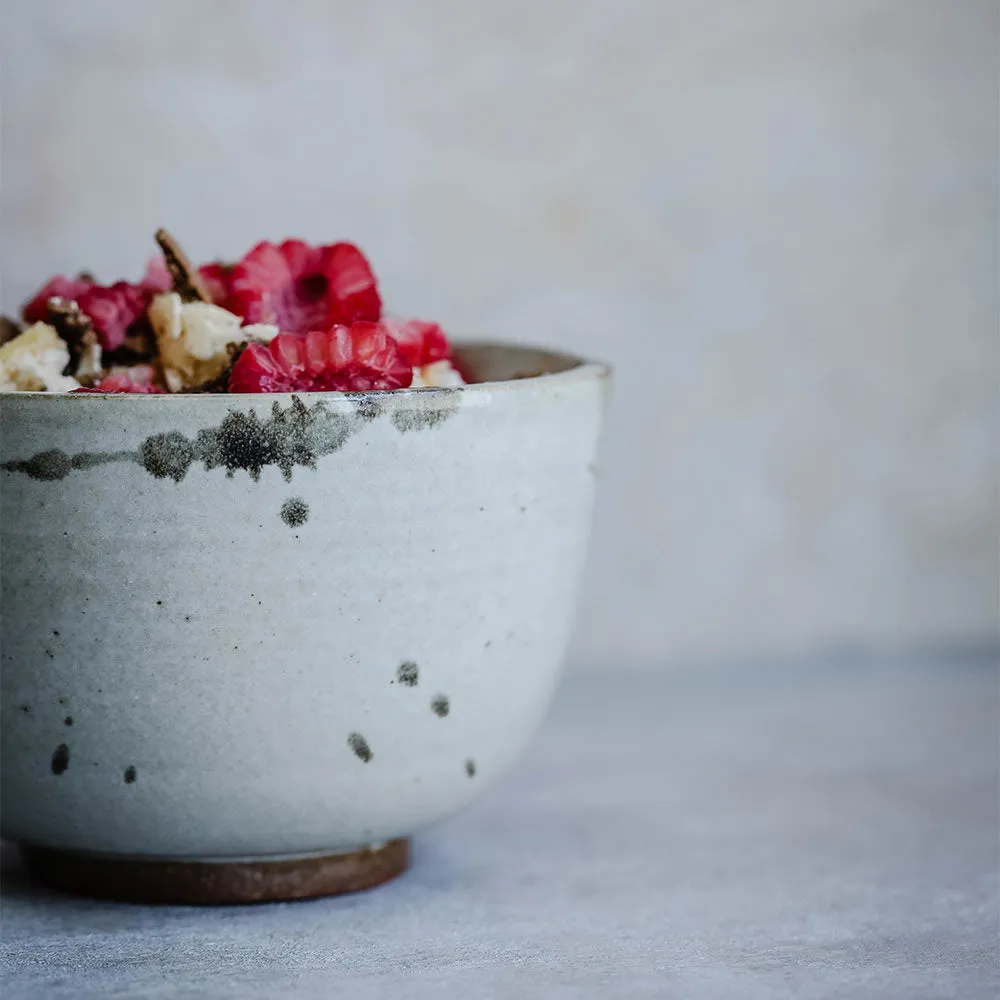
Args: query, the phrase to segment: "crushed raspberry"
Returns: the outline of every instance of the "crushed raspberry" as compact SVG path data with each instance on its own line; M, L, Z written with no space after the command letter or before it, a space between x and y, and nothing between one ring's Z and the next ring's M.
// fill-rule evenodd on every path
M154 270L147 270L147 275L139 286L122 280L109 286L101 286L88 279L69 279L62 276L53 277L25 306L22 314L31 322L48 320L48 301L54 297L75 302L91 320L104 349L113 350L122 344L131 325L145 316L145 310L156 291L158 276Z
M199 266L198 272L211 297L212 303L225 307L230 297L230 284L231 266L217 262Z
M76 300L81 310L90 317L104 349L111 350L121 346L131 325L144 317L150 298L142 287L120 280L109 287L94 285L77 296Z
M80 295L92 286L93 282L87 279L73 279L58 275L50 279L23 308L22 313L24 320L29 323L42 322L48 322L48 303L51 298L56 297L68 301L77 300Z
M164 391L160 388L151 384L134 381L126 375L111 374L102 379L92 387L87 388L83 387L71 390L75 393L92 393L115 394L128 393L151 394L158 394Z
M403 355L412 366L421 367L439 361L449 359L451 355L451 347L443 330L439 324L416 319L403 319L395 317L383 317L381 321L396 341Z
M301 334L313 330L325 330L336 324L348 324L360 321L378 321L381 311L381 302L372 270L360 250L348 243L314 247L299 240L287 240L280 244L261 242L233 267L229 275L229 295L225 307L240 316L249 324L264 323L277 325L282 331Z
M147 293L150 298L170 290L172 286L172 279L163 256L159 254L149 258L145 273L140 283L142 290Z
M350 326L336 325L325 331L313 330L304 334L280 333L267 345L252 343L240 354L230 375L229 392L285 392L390 390L410 386L412 379L412 367L382 324L363 321Z

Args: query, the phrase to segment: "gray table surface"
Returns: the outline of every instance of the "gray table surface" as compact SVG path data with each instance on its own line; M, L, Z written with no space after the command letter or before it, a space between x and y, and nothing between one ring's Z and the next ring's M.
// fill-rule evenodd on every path
M3 998L191 998L553 997L982 998L998 996L998 719L1000 692L995 654L955 654L928 658L836 661L568 678L545 728L523 764L477 806L417 839L413 870L396 882L369 893L321 901L219 910L133 907L61 898L26 883L13 850L4 850L2 889Z

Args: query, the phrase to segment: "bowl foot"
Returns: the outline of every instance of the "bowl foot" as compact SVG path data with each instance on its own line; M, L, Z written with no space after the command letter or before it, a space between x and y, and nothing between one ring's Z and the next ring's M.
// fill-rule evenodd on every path
M225 861L155 860L82 853L22 844L21 852L29 873L39 882L51 888L79 895L127 902L196 905L241 904L310 898L353 892L376 886L401 874L409 866L409 839L397 839L376 847L347 853L268 861Z

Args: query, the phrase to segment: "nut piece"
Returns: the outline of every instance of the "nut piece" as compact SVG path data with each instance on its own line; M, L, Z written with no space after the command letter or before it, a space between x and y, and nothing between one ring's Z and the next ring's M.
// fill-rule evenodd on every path
M441 360L424 366L420 368L414 368L414 377L411 387L455 387L465 385L464 379L458 371L449 360Z
M87 385L100 377L103 367L101 344L90 317L82 311L76 302L54 297L47 304L50 323L67 346L70 354L69 368L82 385Z
M62 374L70 361L69 349L53 327L46 323L38 322L29 327L17 337L0 346L0 391L67 391L80 387L76 379Z
M174 290L184 302L195 302L212 303L212 297L196 269L177 242L165 229L161 228L155 232L155 239L163 252L166 264L172 278Z
M230 345L240 346L251 340L263 343L269 342L278 332L276 327L260 324L241 327L241 318L218 306L199 301L183 303L179 294L175 292L158 295L149 306L148 315L156 337L167 386L171 393L195 389L220 378L231 365L233 354Z

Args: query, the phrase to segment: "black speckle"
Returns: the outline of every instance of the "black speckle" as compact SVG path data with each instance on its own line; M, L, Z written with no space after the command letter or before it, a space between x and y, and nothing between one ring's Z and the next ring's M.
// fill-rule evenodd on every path
M280 511L280 515L285 524L292 528L298 527L305 523L309 515L309 506L302 498L294 497L287 500L283 503Z
M465 761L465 769L467 776L471 778L475 776L476 772L476 762L470 758Z
M178 483L182 481L196 458L194 446L186 437L177 431L151 436L142 443L139 452L139 460L148 473L157 478L169 478Z
M137 776L137 771L134 765L129 765L124 772L124 782L128 784L135 783Z
M527 511L527 507L523 505L519 507L520 512L523 513Z
M46 657L50 659L54 659L55 658L54 654L50 649L46 648L44 652L45 652Z
M66 771L69 765L70 754L68 746L64 743L59 745L53 753L51 760L51 770L54 775L61 775Z
M431 710L438 716L442 718L449 714L450 708L449 699L444 695L438 695L431 701Z
M78 453L72 457L72 466L74 470L88 469L119 462L129 462L137 460L137 456L131 452L125 451L121 452L97 453Z
M34 479L44 481L53 481L65 478L70 472L72 468L72 459L64 451L57 449L51 449L37 454L28 460L5 462L2 467L6 470L20 472Z
M61 633L57 630L53 630L52 634L54 635L52 636L59 637Z
M59 698L58 701L59 704L64 706L66 703L66 699L64 698Z
M26 715L31 714L31 706L26 703L18 705L19 710Z
M366 763L372 759L373 755L371 750L365 738L359 733L354 732L348 735L347 743L356 756L362 761Z
M27 460L5 462L1 467L7 471L19 472L38 480L48 481L63 479L73 470L83 470L119 462L141 461L141 457L131 452L87 453L79 453L71 457L60 450L56 449L39 453ZM64 537L68 537L68 531L63 531Z
M397 668L397 678L400 684L410 687L414 687L418 684L419 674L419 669L417 664L412 661L405 661Z
M489 648L492 644L491 640L487 640L484 644L484 648Z
M7 461L0 466L5 471L18 472L40 480L64 479L73 470L120 462L136 462L154 477L181 482L195 462L201 461L207 471L222 466L230 477L238 470L247 471L254 480L259 479L263 468L268 465L277 465L286 480L290 480L294 466L315 467L318 458L338 450L368 414L333 411L322 401L308 407L297 396L284 411L275 401L270 418L262 421L255 412L230 411L218 427L201 430L193 441L177 431L154 435L144 441L137 452L80 453L72 457L57 449L41 452L26 460Z
M161 600L157 600L156 603L158 606L162 606L163 605L163 601Z
M392 413L392 421L397 430L403 433L437 427L453 415L458 410L458 389L442 389L429 393L414 394L400 401L400 406Z
M68 727L73 725L73 720L72 716L66 716L64 720L64 725Z
M366 422L370 422L376 419L383 413L384 409L383 403L378 396L366 394L348 394L348 398L354 403L355 411L360 419Z
M218 429L200 431L195 448L209 470L217 466L225 467L230 477L239 469L247 471L254 480L258 480L264 466L274 464L281 470L285 479L290 481L295 465L315 468L317 458L339 450L355 428L355 421L352 415L330 410L323 401L308 407L296 396L284 411L275 401L270 419L262 422L253 410L246 413L231 410Z
M184 619L186 622L190 622L192 619L191 620L191 615L186 615L185 614Z

